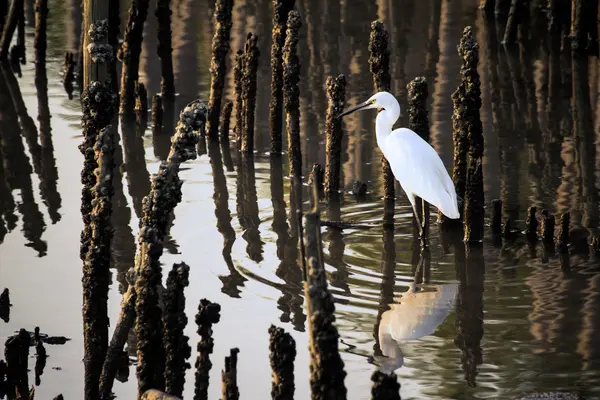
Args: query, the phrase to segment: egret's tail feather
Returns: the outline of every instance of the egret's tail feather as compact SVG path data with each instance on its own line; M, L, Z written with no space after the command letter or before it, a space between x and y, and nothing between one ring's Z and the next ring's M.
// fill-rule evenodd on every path
M445 199L438 205L438 209L440 210L442 214L451 219L460 219L460 214L458 206L458 203L456 199L449 196Z
M458 219L460 218L460 214L457 210L445 211L441 209L439 210L447 217L451 219Z

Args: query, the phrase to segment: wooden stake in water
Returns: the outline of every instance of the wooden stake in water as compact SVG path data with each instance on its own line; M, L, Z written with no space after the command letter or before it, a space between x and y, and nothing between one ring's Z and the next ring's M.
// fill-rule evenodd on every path
M114 166L114 130L108 126L99 132L94 148L97 167L93 174L97 177L93 191L92 207L90 218L90 240L83 270L83 305L85 356L85 386L86 398L94 399L99 398L99 383L102 369L108 346L108 327L109 323L107 302L110 279L109 267L111 256L111 243L113 235L113 230L111 222L113 189L112 184L112 174ZM116 115L116 100L113 102L110 114ZM106 90L113 90L107 85Z
M562 214L560 218L560 224L557 239L557 247L560 253L564 254L568 253L569 238L570 218L570 212L565 212L567 213Z
M417 77L410 82L407 86L409 110L409 119L408 128L417 133L424 141L429 142L429 124L427 107L428 89L427 82L425 77ZM416 212L421 216L420 219L423 223L423 238L428 237L430 213L429 212L429 204L424 200L416 197ZM415 218L414 223L419 224Z
M534 206L528 208L528 214L526 222L526 236L529 241L534 242L538 240L537 233L539 224L536 215L537 208Z
M162 134L163 115L162 100L161 95L155 94L152 99L152 112L151 110L152 116L151 124L152 132L153 136Z
M237 384L237 355L240 349L234 348L230 350L230 355L225 358L225 367L222 371L222 400L239 400L239 390Z
M227 101L223 107L223 112L221 120L220 135L219 134L222 144L228 148L229 148L229 138L230 122L233 109L233 102Z
M198 328L197 331L200 337L197 347L198 354L195 366L196 367L195 378L195 391L194 400L206 400L208 397L209 375L212 364L209 357L213 350L214 346L214 342L212 338L212 325L218 323L220 319L220 312L221 308L219 304L213 303L205 299L201 299L195 319Z
M283 47L285 43L286 33L286 24L289 12L293 9L295 0L272 0L272 7L273 11L272 26L271 69L272 73L271 80L271 94L269 119L270 133L270 152L276 154L282 153L282 121L283 99Z
M319 198L321 198L324 192L324 178L325 172L322 167L320 163L315 163L312 168L309 174L308 182L309 186L312 185L316 185L318 189Z
M457 196L464 199L466 188L466 180L468 156L468 139L467 141L468 130L465 126L466 118L464 115L465 109L463 105L464 97L464 87L461 80L459 88L452 94L452 98L454 106L454 112L452 117L453 127L453 143L454 147L453 174L452 176Z
M124 39L120 53L121 54L122 68L121 79L120 110L121 115L128 119L133 119L135 103L135 85L139 78L139 63L143 38L143 30L147 15L149 4L149 0L136 0L131 3L128 23L124 35Z
M181 400L181 398L176 396L173 396L161 391L154 389L150 389L142 394L140 398L140 400Z
M103 83L109 78L108 71L109 64L113 58L113 48L108 43L109 23L108 25L109 12L108 3L90 0L84 1L84 28L85 32L83 46L84 50L83 77L84 89L93 82L98 81Z
M300 77L300 63L297 53L297 49L299 38L299 30L301 26L300 14L296 11L291 11L288 17L286 38L283 53L284 66L283 75L284 84L283 88L284 106L286 113L286 127L288 139L288 155L290 167L290 175L296 179L301 180L302 172L301 146L300 139L299 89L298 85Z
M9 54L11 41L19 23L20 19L22 18L24 5L24 0L13 0L10 7L6 20L4 24L4 29L1 33L0 44L0 61L7 60Z
M162 252L162 243L166 234L171 213L181 198L181 182L178 175L181 163L197 157L195 148L199 139L199 134L204 128L206 117L206 107L198 101L190 104L181 112L175 135L172 139L172 145L168 160L160 165L158 173L154 176L150 193L143 200L143 216L139 236L139 248L134 271L135 281L135 302L137 349L138 362L137 369L139 395L152 388L163 390L165 385L163 376L165 363L162 333L161 309L159 308L157 286L161 284L162 273L159 259Z
M103 397L110 394L118 366L118 361L128 336L130 330L134 324L136 315L140 316L139 310L143 308L142 319L138 321L138 367L143 378L139 380L141 392L147 386L154 385L154 369L161 369L155 365L151 356L161 354L162 342L156 337L152 337L154 330L160 329L160 314L157 310L157 300L156 285L160 283L161 274L159 257L162 253L162 243L167 231L172 212L181 199L181 182L178 176L181 163L196 158L196 146L199 137L198 131L202 130L206 120L206 107L198 101L187 106L181 113L172 142L171 150L167 159L159 168L158 174L153 177L152 190L144 200L143 215L140 231L138 253L136 257L136 263L130 273L132 281L127 291L123 296L120 313L116 324L102 372L101 391ZM140 300L137 295L142 288L145 293ZM144 279L138 282L137 278L144 274ZM139 341L139 335L143 336L143 341ZM146 286L154 283L154 287Z
M400 400L400 385L397 380L397 376L393 371L390 375L377 370L372 374L371 379L373 382L373 384L371 392L372 396L372 400Z
M171 0L157 0L155 15L156 15L158 23L158 48L157 52L160 59L161 67L161 94L166 103L174 102L175 90L172 56L172 43L171 20Z
M236 54L233 74L234 74L235 105L235 119L236 123L235 128L235 134L238 150L241 149L242 141L243 119L243 109L242 86L242 80L244 68L244 54L242 50L238 50Z
M83 114L82 121L84 141L79 147L84 157L84 162L81 180L83 185L81 210L84 223L81 239L80 255L83 261L83 305L82 309L84 332L84 361L85 375L84 386L85 398L93 400L100 398L99 387L101 373L108 346L108 294L110 278L109 268L111 255L112 226L111 222L113 189L112 184L112 174L114 166L114 131L109 125L116 114L117 106L116 94L112 91L108 71L108 67L113 57L112 45L107 44L108 34L108 4L90 1L85 3L84 25L85 29L84 82L85 86L82 95Z
M191 355L191 348L189 345L189 338L184 334L184 330L187 324L187 317L185 313L185 299L184 290L189 284L189 266L184 263L174 264L168 276L166 290L164 297L163 328L164 328L164 344L166 356L165 373L165 391L171 395L183 397L183 392L185 381L185 372L188 367L187 360Z
M257 83L257 79L259 52L257 44L257 36L249 32L244 49L244 67L242 77L242 99L243 109L242 122L243 120L241 151L247 153L252 153L254 150L254 126L256 103Z
M35 33L34 40L35 62L37 68L45 68L46 62L47 34L47 23L48 9L47 0L36 0L35 5Z
M144 84L140 82L137 82L135 88L136 98L135 109L137 122L142 126L142 130L144 130L147 122L148 116L148 98L147 91Z
M542 214L541 224L540 229L543 243L547 246L550 245L554 246L554 238L555 220L554 215L549 214L548 210L542 210L541 214Z
M211 75L211 82L208 109L207 134L210 139L218 139L218 132L221 103L222 96L225 83L226 71L226 58L229 51L230 34L232 23L233 0L217 0L214 16L214 34L212 42Z
M294 340L290 334L285 332L282 328L278 328L273 325L269 328L270 344L269 342L270 358L273 380L272 385L271 396L273 400L293 400L295 391L294 376L294 362L296 355L296 345Z
M464 241L471 243L478 243L483 240L484 220L483 158L484 145L483 130L480 117L481 99L480 81L477 69L479 58L479 46L475 40L471 27L466 27L458 47L458 52L463 61L461 69L461 83L452 96L454 101L454 112L453 119L456 137L455 142L455 162L459 158L459 165L455 164L455 168L461 177L457 180L462 181L462 174L464 170L463 161L467 160L464 192L465 204L465 224ZM457 195L461 196L457 191Z
M337 117L343 110L345 106L345 97L346 79L344 75L339 75L336 77L328 77L326 84L326 88L328 100L328 104L325 127L326 145L325 191L327 196L336 196L340 188L340 182L341 160L343 132L341 119Z
M329 291L324 267L317 188L313 184L313 199L314 209L305 216L306 228L305 252L307 269L307 277L304 287L308 320L310 359L311 366L310 371L311 396L312 400L331 398L346 400L347 390L344 383L346 375L343 362L338 351L339 334L335 325L335 308L332 295Z
M389 69L389 64L390 56L388 42L389 44L389 35L383 23L379 21L373 21L371 25L369 48L370 55L369 60L370 70L373 75L374 86L376 92L391 90L391 79ZM395 180L388 161L382 155L382 171L384 187L384 224L387 225L393 224L394 212L395 188Z

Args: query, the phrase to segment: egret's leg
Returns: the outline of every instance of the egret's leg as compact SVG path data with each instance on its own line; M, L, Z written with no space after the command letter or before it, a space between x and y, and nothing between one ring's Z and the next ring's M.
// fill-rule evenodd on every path
M421 240L421 244L422 248L426 248L427 246L427 239L424 234L424 226L421 222L421 218L419 217L414 199L414 197L408 199L410 200L413 210L413 212L417 221L418 226L419 230L419 235Z
M415 203L413 199L411 199L411 203L413 210L414 215L416 219L418 225L419 233L420 238L423 239L423 227L420 220L416 207Z
M423 235L427 235L429 231L429 222L428 218L429 214L426 210L429 205L426 201L420 198L419 199L420 203L421 201L422 219L422 225Z

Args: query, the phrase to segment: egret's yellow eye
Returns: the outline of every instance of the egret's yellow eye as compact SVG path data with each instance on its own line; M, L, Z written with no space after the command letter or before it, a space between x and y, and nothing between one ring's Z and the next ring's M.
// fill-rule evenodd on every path
M375 98L374 100L373 98L370 102L371 104L375 104L376 102Z

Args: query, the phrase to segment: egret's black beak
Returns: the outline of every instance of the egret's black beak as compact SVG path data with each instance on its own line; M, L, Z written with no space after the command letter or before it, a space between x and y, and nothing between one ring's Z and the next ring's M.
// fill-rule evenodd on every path
M354 107L344 111L340 114L339 113L338 118L340 118L344 116L368 107L368 106L372 104L368 102L363 102Z

